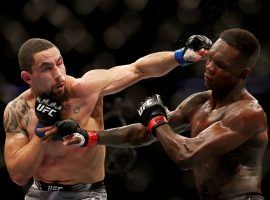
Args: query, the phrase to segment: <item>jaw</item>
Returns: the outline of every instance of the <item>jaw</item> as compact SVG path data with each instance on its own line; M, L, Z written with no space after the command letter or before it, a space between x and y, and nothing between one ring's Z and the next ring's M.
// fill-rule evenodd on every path
M64 88L63 92L59 93L60 92L54 93L52 92L48 95L54 98L55 100L59 101L63 101L67 98L68 94L68 92L66 88Z

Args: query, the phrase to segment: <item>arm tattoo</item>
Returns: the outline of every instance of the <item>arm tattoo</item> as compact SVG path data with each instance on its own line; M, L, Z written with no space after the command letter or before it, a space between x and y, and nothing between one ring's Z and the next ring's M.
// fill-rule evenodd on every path
M11 107L8 107L5 112L4 115L4 127L6 132L11 132L16 131L17 127L18 129L18 124L17 120L15 116L15 114Z
M26 128L29 124L30 120L30 108L24 99L17 99L7 105L4 115L4 123L5 131L8 132L21 131L19 126L22 125Z
M17 111L18 117L18 119L25 128L28 126L30 119L30 108L28 104L27 104L25 100L22 102L18 102L17 106L18 112Z

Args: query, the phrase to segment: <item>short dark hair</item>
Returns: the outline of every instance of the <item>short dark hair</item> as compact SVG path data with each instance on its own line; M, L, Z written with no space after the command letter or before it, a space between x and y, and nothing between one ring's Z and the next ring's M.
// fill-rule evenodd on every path
M220 38L224 40L225 42L231 46L232 46L240 51L243 57L242 56L245 66L250 68L254 67L258 59L260 52L260 45L256 37L250 32L249 31L238 28L232 28L234 29L230 29L226 30L220 34Z
M31 72L32 71L31 67L34 63L33 55L39 52L55 47L55 45L49 41L44 39L38 38L32 38L23 43L19 50L18 56L19 66L20 64L20 69L23 71Z

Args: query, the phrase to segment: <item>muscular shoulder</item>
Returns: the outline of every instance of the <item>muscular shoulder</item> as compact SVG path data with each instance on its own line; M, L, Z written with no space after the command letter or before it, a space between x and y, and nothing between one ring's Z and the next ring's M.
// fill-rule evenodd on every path
M259 132L264 130L267 129L267 118L265 113L263 109L256 100L241 100L234 103L230 106L229 106L227 110L223 121L224 125L228 125L234 129L242 132L253 133Z
M5 112L11 110L15 112L19 111L22 107L29 107L29 103L28 100L29 102L28 94L29 90L28 90L24 92L14 99L8 103L5 109Z
M211 95L211 91L206 91L202 92L199 92L192 95L185 99L187 100L183 101L186 102L188 104L200 104L205 102Z
M180 104L177 108L177 110L182 110L183 113L187 116L194 110L198 108L198 106L202 105L204 103L208 100L211 95L211 91L205 91L203 92L199 92L192 95L187 98L181 103Z
M4 114L4 123L5 131L8 132L13 132L17 130L19 130L27 124L29 123L30 115L30 105L29 94L29 90L20 95L16 98L8 103L5 109Z
M93 69L85 74L80 78L75 79L74 77L68 77L68 85L70 85L70 89L72 94L72 96L81 97L86 97L94 93L98 90L95 79L96 80L94 73L92 73Z

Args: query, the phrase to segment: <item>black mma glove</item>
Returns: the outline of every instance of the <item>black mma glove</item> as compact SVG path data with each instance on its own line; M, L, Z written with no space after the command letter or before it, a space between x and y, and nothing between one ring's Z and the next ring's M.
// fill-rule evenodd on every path
M53 125L60 119L61 105L60 103L47 96L39 96L41 97L37 97L35 104L35 113L38 119L38 123L35 129L35 133L41 140L45 135L45 133L37 130L37 128L40 128Z
M63 140L63 138L68 137L76 137L80 138L81 141L78 145L77 143L78 146L87 147L93 147L97 145L98 137L98 136L97 132L93 131L87 131L83 129L80 127L78 122L74 120L68 119L66 120L64 120L56 122L55 125L58 129L58 131L57 133L53 135L54 140Z
M167 117L166 112L161 99L160 97L161 96L156 94L151 97L149 97L142 103L141 104L137 111L139 111L138 112L141 122L143 125L148 127L149 132L155 135L155 129L162 124L167 123Z
M201 57L196 53L200 50L203 49L208 50L210 49L212 45L212 41L205 36L201 35L194 35L190 37L189 38L184 47L175 51L175 58L181 66L186 66L192 64L197 61L198 61L198 57Z

